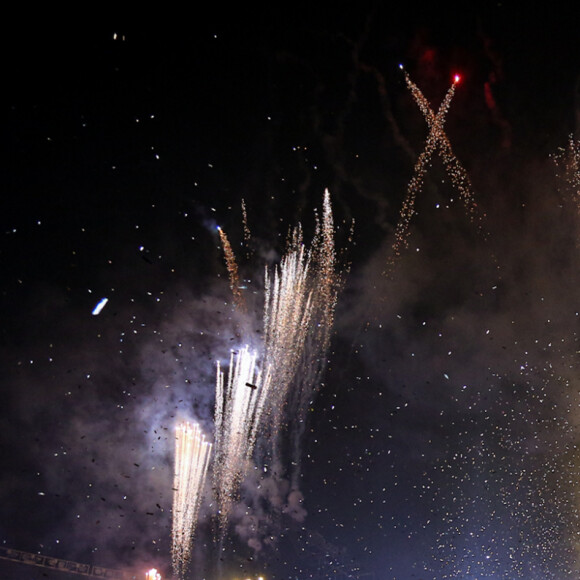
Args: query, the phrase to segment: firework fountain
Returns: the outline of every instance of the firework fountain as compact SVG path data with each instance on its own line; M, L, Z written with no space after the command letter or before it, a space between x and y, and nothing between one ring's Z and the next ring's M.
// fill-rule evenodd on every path
M230 360L230 370L227 382L218 362L217 369L215 417L215 433L216 455L213 470L214 484L218 503L220 527L224 534L237 489L249 465L262 412L264 402L258 391L268 390L269 376L263 376L256 367L256 353L251 353L246 346L236 354L232 352Z
M305 246L300 224L290 234L286 252L278 267L271 272L266 269L263 340L258 354L251 353L247 347L232 355L227 383L218 365L215 414L216 420L214 483L220 516L220 526L223 534L239 485L247 472L259 433L267 434L260 450L260 460L264 461L267 455L274 456L278 462L280 453L280 433L288 424L293 444L294 465L298 471L299 444L306 419L307 405L318 385L325 366L337 297L342 277L337 271L334 241L334 230L329 191L324 194L322 220L318 220L311 248ZM232 289L237 288L237 268L226 234L220 231ZM241 304L234 291L235 305ZM292 478L296 483L299 475L295 472Z
M174 573L177 577L182 578L189 562L192 542L204 488L211 452L212 444L206 441L201 429L197 423L192 424L185 422L180 424L176 427L173 514L172 541L172 561Z
M279 386L277 395L270 398L274 445L280 441L278 434L284 421L284 409L286 404L289 412L286 417L293 447L291 461L294 467L292 475L292 486L297 488L300 471L300 445L306 422L307 411L314 394L319 387L326 364L326 355L329 347L336 303L343 276L338 272L334 238L334 226L329 194L326 190L323 203L322 221L318 221L311 249L305 257L301 229L296 228L288 253L271 281L267 278L266 301L264 319L267 364L274 369L272 383ZM285 365L279 365L276 361L283 361Z

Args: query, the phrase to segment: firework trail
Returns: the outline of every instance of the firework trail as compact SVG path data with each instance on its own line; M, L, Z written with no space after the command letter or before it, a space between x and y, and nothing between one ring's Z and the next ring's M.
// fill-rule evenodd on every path
M217 228L224 252L230 283L231 290L234 298L234 303L237 309L242 312L245 312L246 308L245 302L240 287L238 267L233 250L225 232L218 226Z
M441 118L441 128L436 132L441 157L453 184L456 188L464 203L467 212L471 220L475 218L477 211L477 205L475 202L472 187L467 173L453 152L449 139L443 129L444 118ZM413 96L428 124L431 131L436 121L436 116L420 89L412 82L409 76L405 73L407 85L410 89ZM451 88L453 89L461 80L459 75L455 75L453 83Z
M393 245L393 256L390 260L389 267L400 256L402 249L408 246L409 225L413 215L416 197L422 188L428 164L434 152L438 149L448 174L463 201L470 219L474 219L477 210L470 181L465 170L453 152L450 142L444 130L445 118L456 90L456 86L460 81L459 75L455 76L453 82L439 108L436 115L432 109L429 103L419 88L413 83L408 74L404 71L406 83L414 99L427 121L430 131L426 141L425 146L414 167L414 173L407 187L407 192L395 232L395 241Z
M176 429L173 512L172 543L172 561L174 573L178 578L182 578L186 570L190 557L191 546L202 496L210 458L212 445L206 440L198 424L185 422L179 424Z
M244 238L244 242L247 249L249 249L250 245L251 237L251 233L248 224L247 212L245 202L242 198L241 204L243 224Z
M302 355L310 314L311 297L307 289L309 258L302 243L301 228L297 227L294 232L289 250L282 259L279 267L274 270L273 278L266 269L266 282L264 316L263 365L267 372L264 379L256 370L256 354L251 354L246 347L230 358L230 372L226 383L218 363L216 386L215 437L216 455L214 469L214 484L219 513L220 532L223 536L237 491L246 474L258 432L268 430L270 437L276 437L280 430L281 414L288 388L296 373L296 368ZM266 424L262 424L263 412L266 407L268 411Z

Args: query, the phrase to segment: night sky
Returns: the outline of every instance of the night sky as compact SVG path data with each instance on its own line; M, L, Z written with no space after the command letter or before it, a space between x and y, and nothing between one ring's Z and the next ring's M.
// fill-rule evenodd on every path
M216 362L242 346L217 224L227 233L240 264L252 306L248 315L260 336L263 273L283 256L288 229L301 222L309 242L325 188L330 189L339 250L348 273L338 303L326 374L311 403L302 444L300 504L287 486L287 472L263 479L260 464L243 485L223 551L216 545L214 507L209 481L194 542L191 578L218 580L262 573L268 578L480 579L559 579L580 577L580 384L579 380L580 183L570 184L554 157L580 130L580 11L547 4L533 12L487 2L464 3L460 8L361 2L327 10L281 4L253 14L249 7L210 6L205 13L141 14L141 21L104 12L94 19L82 14L25 13L4 24L1 121L0 276L0 546L144 574L153 565L170 578L172 478L175 421L183 417L198 421L212 437ZM408 247L389 270L394 234L406 190L430 129L406 86L400 63L437 111L456 73L462 74L443 127L457 157L468 173L481 220L470 220L437 153L433 156L411 222ZM62 578L56 572L0 562L0 575L13 579ZM242 199L252 237L250 257L244 246ZM99 315L91 312L104 296L109 301Z

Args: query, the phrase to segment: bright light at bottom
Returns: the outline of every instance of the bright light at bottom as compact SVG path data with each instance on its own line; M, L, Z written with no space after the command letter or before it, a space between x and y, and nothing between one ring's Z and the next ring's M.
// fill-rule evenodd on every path
M153 568L146 572L146 579L144 580L162 580L160 575L155 568Z

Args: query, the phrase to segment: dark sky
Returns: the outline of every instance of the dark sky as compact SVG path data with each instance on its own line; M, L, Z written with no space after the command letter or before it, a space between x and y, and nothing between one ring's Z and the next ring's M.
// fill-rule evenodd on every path
M580 43L578 10L548 5L524 11L497 3L465 3L460 8L357 2L338 10L277 5L251 15L249 7L212 6L205 13L139 14L141 22L115 14L23 14L4 23L0 222L0 362L3 399L0 418L0 545L86 563L143 570L155 564L169 578L174 424L181 415L197 420L212 434L216 359L227 361L230 349L241 347L216 224L228 232L256 302L255 327L260 327L260 282L264 266L280 258L288 229L300 221L309 241L325 187L330 189L339 245L351 266L339 301L326 377L311 405L302 445L301 510L283 514L271 504L277 492L291 505L283 477L271 488L252 475L245 484L223 554L213 542L211 494L202 505L190 577L214 580L265 571L266 577L413 579L577 578L580 572L579 467L580 390L578 384L579 183L571 188L551 157L580 129ZM437 111L456 71L462 75L444 125L454 153L468 172L482 227L470 221L437 153L416 200L407 249L385 277L405 192L429 128L406 86L400 62ZM14 579L58 577L50 571L0 563L0 571ZM241 199L245 201L255 254L244 259ZM90 313L103 296L110 300L98 317Z

